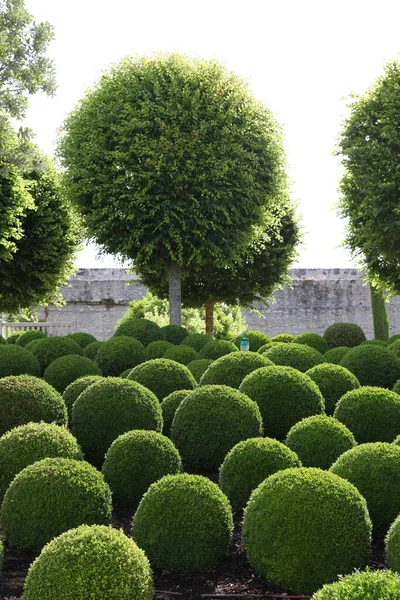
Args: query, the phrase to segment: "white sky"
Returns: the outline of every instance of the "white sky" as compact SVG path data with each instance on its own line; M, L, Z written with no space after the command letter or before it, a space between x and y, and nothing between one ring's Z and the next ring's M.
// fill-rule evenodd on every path
M284 130L290 173L293 184L293 198L297 200L306 234L296 267L345 267L353 265L346 251L337 247L343 238L343 224L332 208L338 197L337 187L341 169L333 153L341 121L346 112L346 97L351 93L363 93L381 73L385 62L398 56L400 49L400 2L395 0L249 0L245 2L237 0L67 0L25 0L27 10L39 21L47 20L54 26L55 36L48 53L56 64L58 88L55 98L36 96L31 99L26 122L36 133L36 141L45 152L52 154L56 132L64 117L92 84L110 64L129 54L145 55L157 51L175 51L206 58L215 58L248 80L255 95L272 109ZM110 257L99 262L95 260L96 249L88 247L79 257L78 267L113 266L118 264Z

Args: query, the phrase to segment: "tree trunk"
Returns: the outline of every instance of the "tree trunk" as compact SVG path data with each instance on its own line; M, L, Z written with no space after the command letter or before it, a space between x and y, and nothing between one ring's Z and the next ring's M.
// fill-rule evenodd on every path
M215 302L211 301L205 304L205 324L206 334L213 338L214 334L214 306Z
M386 307L386 303L382 291L377 289L370 285L371 305L373 318L374 330L374 338L379 340L388 341L389 337L389 325Z
M169 288L170 318L170 324L180 325L181 327L182 321L181 291L181 271L180 266L176 263L172 263L168 266Z

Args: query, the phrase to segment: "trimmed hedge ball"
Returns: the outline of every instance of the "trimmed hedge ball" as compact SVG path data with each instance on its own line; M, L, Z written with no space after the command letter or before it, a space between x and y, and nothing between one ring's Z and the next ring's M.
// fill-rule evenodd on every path
M195 360L200 358L199 354L196 350L189 346L181 345L177 345L179 346L174 346L166 351L164 355L164 358L178 362L178 363L186 365L191 362Z
M65 427L42 422L31 422L14 428L0 437L0 502L15 475L30 464L48 457L61 457L79 460L83 459L82 452L76 440Z
M86 332L74 332L76 333L71 333L64 336L65 338L70 339L71 339L76 342L83 348L84 348L90 344L96 342L97 340L93 335Z
M72 417L72 411L73 405L76 400L82 391L86 389L89 385L103 378L99 375L89 375L81 377L70 383L64 391L62 397L66 405L68 414L68 422L71 423Z
M314 468L291 468L273 474L260 484L253 492L244 513L243 537L249 561L254 570L281 586L309 595L326 583L336 579L338 575L352 572L356 568L363 568L367 563L371 548L371 524L365 500L353 485L332 473Z
M328 415L333 415L337 403L344 394L349 391L360 387L360 384L355 375L345 368L340 365L324 363L307 370L306 373L318 386L325 400L325 410Z
M100 348L105 342L103 341L97 341L89 344L84 348L84 355L92 360L96 360L97 355Z
M124 371L129 368L133 368L139 364L143 363L147 359L144 347L136 338L121 335L110 339L102 344L98 350L96 357L96 361L105 377L110 376L115 377Z
M295 341L296 337L294 335L286 333L281 333L271 338L272 343L273 342L286 343L291 343Z
M72 355L65 355L52 362L45 370L43 378L58 391L62 393L72 382L81 377L91 375L101 375L101 371L97 363L84 356Z
M99 467L103 464L105 454L112 443L119 435L134 429L141 429L161 431L163 423L161 407L155 395L148 389L136 382L128 379L114 378L109 377L93 383L83 390L74 403L72 411L72 432L82 447L86 460Z
M30 342L35 339L39 339L48 337L46 333L40 330L34 329L30 330L28 330L21 333L18 337L15 343L20 346L24 347Z
M294 343L304 344L315 349L321 353L321 354L325 354L328 350L328 345L325 339L321 336L312 332L307 332L297 336Z
M378 441L391 442L400 431L400 396L394 392L379 387L365 386L348 392L338 401L334 414L334 417L340 421L350 429L358 443L374 442Z
M200 352L201 358L205 358L215 360L223 356L233 352L240 352L234 343L226 340L213 340L208 344L203 347Z
M400 573L400 514L394 521L391 525L385 539L385 545L386 561L389 568L392 569L398 573ZM399 583L399 589L400 587L400 581Z
M212 341L214 341L212 337L204 333L193 333L184 338L181 344L186 346L190 346L198 352L206 345Z
M349 429L335 418L324 415L316 415L306 418L294 425L288 433L285 443L288 447L297 454L304 467L316 467L322 469L328 469L339 456L356 445L356 441L353 435Z
M367 344L350 349L343 357L340 364L353 373L357 378L362 386L376 386L391 389L396 381L400 378L400 361L395 354L385 347L375 345Z
M261 347L271 341L270 337L264 333L256 330L247 330L237 337L235 341L235 345L240 349L240 339L243 337L249 339L249 350L253 352L257 352Z
M391 524L400 512L400 447L396 445L382 442L361 444L342 454L330 468L332 472L349 481L356 487L366 500L373 525L373 532L376 537L383 537Z
M328 344L329 348L333 348L341 346L346 346L350 348L357 346L366 340L365 333L359 325L353 323L343 322L337 322L327 327L323 335L324 338Z
M357 571L340 579L333 583L324 585L313 597L314 600L382 600L400 600L400 576L388 570L383 570L369 571L367 566L365 572Z
M23 600L71 600L87 600L92 597L101 600L114 598L120 600L152 600L153 596L152 574L148 560L143 551L139 549L133 540L124 535L122 531L100 525L81 525L62 534L48 543L30 567L25 583L23 596Z
M325 362L322 354L313 348L303 344L293 343L276 343L262 355L270 359L274 364L284 366L290 366L302 372L304 372L316 365Z
M305 374L290 367L274 366L260 368L249 374L243 381L239 389L258 404L262 418L265 436L284 441L288 432L293 425L305 417L324 412L324 399L317 385Z
M0 378L1 378L13 375L20 375L25 374L38 377L40 376L40 365L36 357L27 349L15 344L0 344Z
M344 356L349 350L351 348L344 346L338 346L340 347L333 348L327 351L323 356L326 363L339 364Z
M182 469L182 462L178 451L170 439L160 433L154 431L134 430L126 433L116 438L107 452L102 469L102 473L112 492L113 499L128 507L136 509L143 495L152 483L169 474L178 474Z
M80 345L74 341L61 336L56 336L52 337L48 337L30 342L28 350L36 357L39 362L42 375L45 370L53 361L62 356L74 354L83 356L84 352Z
M227 454L220 468L219 475L219 485L228 498L233 508L240 510L244 508L253 490L265 479L277 471L293 467L302 467L301 463L296 453L277 440L259 437L244 440L235 445Z
M259 368L273 365L273 362L266 357L258 353L249 351L245 352L232 353L221 357L212 363L205 372L200 381L200 385L226 385L234 388L238 388L246 376L250 373Z
M133 317L131 318L127 318L119 323L114 334L114 337L123 336L133 337L142 343L143 346L146 346L152 342L164 339L164 336L160 327L153 321L143 318L137 318Z
M145 351L147 359L162 358L167 350L175 346L171 343L164 340L157 340L159 341L151 342L147 347L146 345Z
M256 403L239 391L227 386L219 385L210 385L201 387L189 393L181 402L175 414L171 430L171 438L180 453L184 464L193 467L216 468L220 466L228 451L240 441L248 438L262 436L262 422L260 412Z
M188 363L187 367L194 377L198 384L202 376L207 369L214 361L210 359L197 359Z
M17 339L18 339L21 334L21 331L15 331L8 335L8 336L5 341L9 344L15 344ZM2 337L1 335L0 337Z
M136 381L146 387L154 393L160 401L169 394L179 389L193 389L198 385L193 376L186 366L171 360L161 358L150 360L134 368L128 376L128 379Z
M163 418L163 434L170 438L171 432L171 428L174 416L178 407L182 401L192 390L177 390L164 398L161 403L161 407Z
M171 325L162 326L161 329L164 339L175 345L179 345L189 334L188 330L182 326L176 325Z
M262 354L266 351L270 349L276 342L274 342L270 341L262 346L257 350L257 353Z
M217 485L206 478L199 475L179 474L166 476L152 484L144 496L133 519L132 535L138 546L142 548L154 567L172 571L191 572L210 569L217 565L228 553L233 531L233 522L229 501Z
M64 402L60 394L51 386L46 382L38 378L27 375L20 375L18 376L9 376L0 379L0 435L20 425L33 421L39 422L42 421L49 423L53 422L59 425L67 426L67 410Z
M0 520L8 545L26 550L38 551L50 540L61 533L81 524L109 524L111 517L111 492L102 475L91 465L86 462L65 458L46 458L29 465L17 474L7 490L2 503Z

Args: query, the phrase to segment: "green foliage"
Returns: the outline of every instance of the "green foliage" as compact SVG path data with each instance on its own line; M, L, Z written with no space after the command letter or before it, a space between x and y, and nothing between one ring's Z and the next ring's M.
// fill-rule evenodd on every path
M391 389L396 381L400 378L400 361L395 354L385 347L378 345L366 344L349 350L342 359L340 364L354 374L362 386L376 386Z
M129 368L133 368L146 360L146 356L144 347L139 341L132 337L122 335L117 337L113 337L100 346L96 355L96 360L104 376L110 376L115 377L124 371Z
M368 339L361 343L362 344L374 344L382 346L386 346L388 345L387 342L382 340L376 339L368 340Z
M181 389L194 389L197 385L196 381L191 373L186 366L164 358L150 360L140 365L139 365L132 370L128 377L129 380L136 381L146 387L153 392L160 401L174 391Z
M271 341L270 340L269 336L268 336L262 332L255 330L245 330L236 338L235 343L238 348L240 348L240 338L243 337L247 338L249 341L249 350L253 352L257 352L261 347Z
M162 358L167 350L174 347L174 344L165 340L159 340L150 343L145 349L145 352L148 359Z
M400 573L400 514L393 522L390 527L385 539L385 547L386 561L389 568L398 573ZM400 581L398 585L400 589Z
M237 352L238 350L234 343L226 340L213 340L208 344L203 347L200 351L201 358L205 358L215 360L225 355L233 352Z
M55 424L31 422L14 428L0 437L0 500L1 500L14 477L27 466L39 460L49 457L61 457L79 460L84 459L81 450L76 440L66 428Z
M73 405L80 394L84 390L90 385L95 382L101 379L101 376L97 375L90 375L81 377L75 380L66 387L62 395L62 397L66 405L68 414L68 422L71 423L72 417L72 411Z
M288 343L274 343L263 355L270 359L275 364L283 366L290 366L302 372L305 372L316 365L324 362L324 359L321 353L307 345L302 344L298 344L294 342Z
M86 357L73 354L63 356L53 361L45 370L43 378L58 391L61 393L74 381L82 376L93 375L101 375L101 371L98 365L93 361Z
M131 539L124 535L122 531L100 525L94 526L81 525L80 527L68 531L54 539L45 546L37 559L32 563L26 579L23 596L24 600L52 600L56 599L61 600L87 600L91 595L98 600L116 598L120 600L152 600L153 594L152 573L146 556Z
M348 392L339 400L333 416L346 425L352 431L358 443L375 442L379 441L386 442L391 442L400 431L400 396L394 392L377 387L367 386L363 386L359 388Z
M187 366L190 371L198 384L202 376L207 369L214 361L210 359L203 359L201 358L190 362Z
M332 472L349 481L355 486L366 500L373 527L374 536L383 537L391 524L400 512L400 496L398 492L400 484L400 447L396 445L382 442L360 444L341 455L331 467Z
M34 339L38 339L47 337L46 333L40 330L35 329L31 329L21 333L20 334L15 342L18 345L24 347L31 341Z
M257 353L262 354L267 350L271 348L276 342L273 342L271 341L261 346L257 351Z
M337 403L344 394L349 391L360 387L360 384L356 377L347 369L337 364L323 363L308 370L306 373L318 386L325 400L325 412L329 415L333 415Z
M311 332L307 332L297 336L294 341L299 344L305 344L315 349L321 353L321 354L325 354L328 350L328 345L325 339L321 336L317 334Z
M64 337L71 339L77 342L82 348L86 348L88 345L97 341L95 337L93 335L86 332L75 332L77 333L72 333L68 334Z
M400 340L400 334L395 334L393 335L389 338L388 343L389 345L398 340L399 338Z
M40 377L40 365L37 359L28 349L12 344L0 344L0 378L12 375L28 374L34 376Z
M291 427L303 418L316 414L324 413L324 402L323 397L316 384L304 373L290 367L276 366L262 367L251 373L245 378L240 386L239 390L257 403L261 413L265 436L280 440L284 440Z
M400 394L400 380L398 380L393 387L393 391L398 394Z
M222 491L226 494L234 509L240 510L244 508L253 490L268 477L277 471L293 467L301 467L301 462L295 453L277 440L259 437L244 440L235 445L227 454L220 468L219 475L219 484Z
M34 207L33 199L26 189L22 178L15 168L11 168L5 173L0 171L0 197L1 201L0 208L0 258L2 263L11 259L17 248L16 243L23 235L22 220L27 210ZM0 112L0 133L1 135L2 115ZM4 167L3 163L0 159L0 167Z
M272 361L265 357L255 352L247 351L241 351L224 355L213 362L204 373L200 381L200 385L226 385L234 388L238 388L246 376L253 371L262 367L273 365Z
M182 340L181 344L192 348L198 352L207 344L213 339L209 335L202 333L192 333L187 336Z
M166 476L152 484L144 496L134 517L132 529L133 538L144 551L153 567L182 572L190 572L210 569L217 565L228 553L233 530L231 510L228 500L215 483L202 476L185 474Z
M388 349L392 351L399 359L400 357L400 340L397 340L395 341L389 345L388 344Z
M118 323L114 336L125 336L132 337L140 341L145 346L152 342L164 339L164 335L160 327L152 321L142 318L125 318Z
M179 450L184 466L214 468L219 467L228 451L241 440L262 435L262 420L257 404L244 394L230 387L221 385L210 385L201 387L189 393L181 402L175 414L171 430L171 439Z
M92 360L96 360L97 355L100 348L105 342L103 341L97 341L91 343L84 347L84 355L91 359Z
M281 333L271 338L271 341L274 342L285 343L289 343L294 342L296 338L294 335L286 333Z
M313 468L293 468L277 472L269 477L254 490L244 513L243 536L250 564L255 570L282 587L295 590L299 593L312 593L324 584L333 580L340 574L350 573L356 568L362 568L366 565L371 549L370 537L371 525L365 500L353 485L332 473Z
M38 360L42 374L43 374L46 369L53 361L62 356L74 354L81 356L84 354L83 350L79 344L74 341L61 336L56 336L52 337L48 337L30 342L32 345L27 348Z
M324 415L315 415L301 420L292 427L288 433L285 443L289 448L297 454L304 467L316 467L322 469L328 469L342 453L348 450L356 445L356 441L353 435L349 429L335 418Z
M173 475L179 473L182 469L181 459L177 450L171 440L160 433L153 431L134 430L121 435L115 439L107 452L102 469L102 473L112 492L113 499L128 507L136 509L143 495L152 483L169 474Z
M382 570L370 571L367 566L365 572L356 571L345 577L339 577L338 581L331 584L324 585L312 598L318 600L400 600L400 576L388 570L380 571Z
M15 331L8 335L6 342L10 344L15 344L17 340L21 334L21 331Z
M192 390L176 390L164 398L161 403L161 407L163 418L163 434L170 438L171 432L171 428L174 416L178 407L182 401Z
M373 319L374 331L374 336L377 341L383 341L387 342L389 337L389 323L386 306L386 299L384 291L380 288L377 288L372 285L370 285L371 306Z
M67 425L67 410L64 402L61 396L54 388L44 381L28 375L19 375L0 378L0 435L19 425L33 421L44 421L48 423L53 422L60 425Z
M323 336L327 342L330 349L343 346L352 348L360 344L367 339L361 327L357 324L345 322L337 322L327 327L323 335Z
M175 345L179 345L189 334L188 330L184 327L174 324L170 324L162 327L161 330L166 340Z
M85 461L58 457L46 458L29 465L17 474L7 490L2 503L0 520L8 545L26 550L38 551L50 540L61 533L81 524L109 524L111 519L111 493L101 474Z
M341 361L344 356L350 348L346 346L339 346L329 350L323 355L324 359L325 362L333 364L340 364Z
M0 336L0 344L6 344L7 342L5 338L1 335Z
M164 355L164 358L175 361L182 364L186 365L190 362L194 361L200 357L199 353L193 348L189 346L182 345L178 345L168 349L167 350Z

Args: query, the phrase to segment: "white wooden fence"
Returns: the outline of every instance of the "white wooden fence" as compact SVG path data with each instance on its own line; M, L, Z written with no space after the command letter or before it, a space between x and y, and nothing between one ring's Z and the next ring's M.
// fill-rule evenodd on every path
M52 322L54 323L40 322L8 322L0 321L1 326L0 331L1 335L6 339L11 333L18 332L22 332L35 329L43 331L50 336L61 336L77 332L77 325L76 321L72 323L60 323Z

